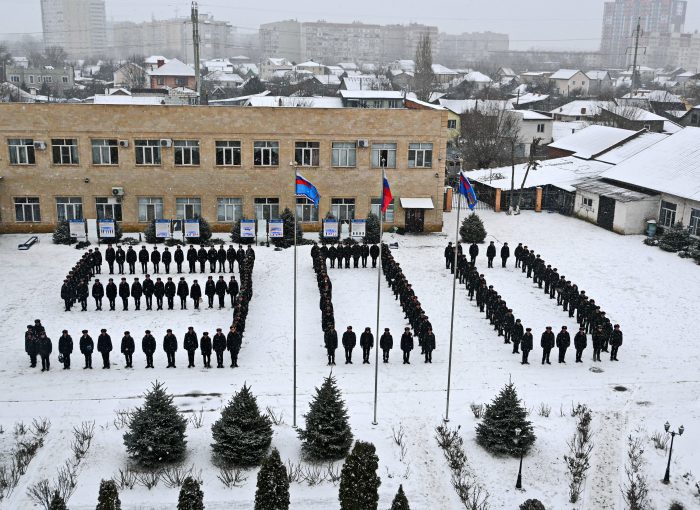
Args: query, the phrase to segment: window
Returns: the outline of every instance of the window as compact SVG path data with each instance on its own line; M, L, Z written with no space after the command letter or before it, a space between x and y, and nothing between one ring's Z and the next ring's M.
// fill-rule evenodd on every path
M187 79L178 77L175 81L176 81L176 86L181 87L185 87L187 84Z
M43 80L45 84L46 83L52 83L53 81L52 76L44 76Z
M176 219L193 219L196 217L201 217L201 198L176 198Z
M34 75L29 75L29 82L30 84L34 84Z
M118 144L116 139L94 139L92 142L92 156L94 165L118 165Z
M375 168L385 167L383 168L396 168L396 143L385 143L381 144L372 144L372 166Z
M408 164L409 168L430 168L432 165L432 151L433 147L432 143L409 143Z
M354 219L355 215L355 199L347 198L333 198L331 201L331 214L339 221L348 221Z
M319 166L319 160L320 146L319 142L295 142L295 160L298 165L303 166Z
M135 145L136 165L161 165L161 149L159 140L135 140Z
M582 205L584 209L593 210L593 199L591 198L582 197Z
M15 209L15 218L17 222L41 222L39 197L19 197L14 199Z
M254 142L254 166L279 166L279 143L270 141L260 141L258 142Z
M384 222L390 223L394 222L394 214L395 210L394 201L393 198L384 214ZM371 212L378 216L381 210L382 198L372 198L371 203Z
M62 79L62 83L67 84L69 83L69 80L67 76L63 76Z
M75 165L79 164L77 141L76 139L52 139L52 145L53 163L59 165Z
M82 198L78 197L56 197L57 217L58 221L61 221L77 219L83 219Z
M312 201L305 197L297 197L296 202L296 210L297 220L301 222L319 222L319 214L318 207L314 205Z
M221 166L241 166L241 143L238 141L216 141L216 165Z
M17 165L30 165L35 164L35 152L33 139L9 139L8 141L10 164Z
M700 115L696 113L692 113L691 116L691 125L700 125Z
M449 129L456 129L457 127L457 123L456 119L452 119L448 120L447 128Z
M10 81L13 83L19 83L20 81L20 76L18 75L10 75Z
M163 198L159 197L138 197L138 222L149 222L156 219L163 219Z
M676 214L677 205L666 201L661 201L661 205L659 219L659 224L664 227L670 227L675 224Z
M537 125L537 133L544 133L545 131L545 124L543 123Z
M332 142L332 167L356 167L356 144L353 142Z
M98 197L94 200L96 201L97 220L110 219L117 221L122 221L122 208L121 203L118 202L116 198L110 197Z
M689 224L689 231L692 236L700 236L700 209L691 209Z
M255 212L257 220L263 219L267 220L274 219L279 219L279 198L255 198L254 202L255 204Z
M222 222L235 222L242 218L242 199L238 198L217 198L217 221Z
M175 140L173 144L174 146L174 150L175 166L195 166L200 164L199 142L195 140Z
M165 80L164 77L157 77L156 81L157 85L163 85L165 84Z

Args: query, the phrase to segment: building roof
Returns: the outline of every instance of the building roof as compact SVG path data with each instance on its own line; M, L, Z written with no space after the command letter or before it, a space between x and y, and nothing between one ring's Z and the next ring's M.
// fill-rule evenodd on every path
M348 70L357 70L358 68L357 64L350 62L342 62L337 64L337 66L343 69Z
M359 75L355 76L347 76L343 77L343 85L346 90L358 90L381 89L391 90L391 85L388 79L383 76L369 75Z
M669 120L665 120L663 128L663 133L668 134L673 134L681 130L683 128L678 124Z
M631 185L669 194L692 200L700 201L700 128L687 127L648 148L605 172L602 177Z
M156 64L160 61L164 61L166 63L170 60L165 57L160 55L153 55L148 57L144 60L145 65L146 64Z
M160 67L149 72L150 76L178 76L193 77L195 76L195 72L193 68L177 59L172 59Z
M217 100L209 100L209 105L223 105L221 106L230 105L241 105L245 103L249 99L253 97L261 97L269 95L271 93L269 90L265 90L265 91L255 94L223 99Z
M653 102L682 103L682 99L677 95L671 93L665 90L648 90L640 89L624 95L622 99L641 99Z
M609 106L601 108L601 109L609 112L629 120L638 121L664 121L667 119L649 111L633 106Z
M549 111L553 114L574 117L590 117L598 115L602 107L615 106L615 102L591 100L576 100Z
M477 110L481 112L485 112L497 110L511 110L513 106L513 100L477 100L473 99L459 100L442 99L437 100L440 105L457 114L461 114L471 111Z
M271 64L269 65L278 66L287 66L291 67L293 65L285 58L275 58L269 57L271 58L267 58L265 62Z
M638 132L606 126L592 125L569 136L558 140L550 144L549 147L569 152L578 157L584 159L589 159L608 150L624 141L636 136Z
M618 164L661 141L666 139L668 135L650 132L642 132L637 136L628 140L620 145L612 148L594 158L597 160L612 164Z
M553 80L568 80L574 77L577 73L581 72L577 69L560 69L553 74L549 78Z
M549 95L544 94L530 93L525 93L515 97L514 102L515 105L522 105L544 101L548 99Z
M575 185L576 190L590 193L614 199L615 201L624 203L642 200L652 197L650 194L634 191L609 183L594 178Z
M372 90L340 90L339 93L343 99L404 99L404 92L400 91Z
M551 121L552 117L529 110L513 110L513 113L516 113L522 116L523 121Z
M585 73L585 74L589 79L594 80L602 80L606 78L610 78L608 71L600 70L592 70Z
M245 81L237 74L233 73L227 73L220 70L210 72L210 73L203 77L204 80L209 81L213 81L225 83L234 83L241 84Z
M341 81L338 76L333 74L327 75L321 75L315 74L313 76L314 80L318 81L320 84L332 86L340 86Z
M506 67L502 67L497 71L497 75L498 74L505 77L516 77L517 73L514 72L512 68Z
M460 81L464 82L465 81L469 82L482 83L491 83L492 79L486 75L480 72L476 71L471 71L466 74L463 77Z
M267 96L253 96L244 102L245 106L264 107L294 107L317 108L343 108L342 100L337 97L320 96L312 97Z
M310 60L296 65L296 67L324 67L323 65L314 61Z
M93 98L93 104L114 105L162 105L165 97L159 96L154 97L150 96L112 95L108 95L96 94Z
M439 64L432 64L432 70L434 74L439 75L458 75L457 71L455 71L443 65Z
M586 121L558 121L554 120L553 123L552 137L554 141L556 141L569 136L585 128L589 125Z

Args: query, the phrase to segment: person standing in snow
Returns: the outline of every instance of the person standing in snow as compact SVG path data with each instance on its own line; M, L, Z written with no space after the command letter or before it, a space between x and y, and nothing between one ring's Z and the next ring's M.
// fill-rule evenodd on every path
M79 342L79 347L81 352L84 356L85 360L85 364L84 369L92 369L92 355L94 348L94 344L93 340L89 334L88 335L88 330L82 330L82 335Z
M611 361L619 361L617 358L618 348L622 345L623 341L623 334L620 328L620 324L616 324L612 332L610 337L611 353Z
M534 341L533 336L531 332L531 328L527 328L522 338L520 348L522 352L522 359L521 364L529 364L528 360L529 352L533 349Z
M125 368L133 368L133 358L132 358L135 348L135 343L133 337L131 337L129 331L125 331L123 337L121 341L121 352L125 357Z
M400 343L400 347L403 352L403 364L410 364L410 353L413 349L414 346L413 335L411 332L409 327L406 327L402 335Z
M385 328L384 332L380 339L379 346L382 350L383 356L383 362L388 364L389 360L389 355L390 351L393 347L393 338L390 332L389 328Z
M338 346L338 336L336 331L333 325L331 324L324 334L324 345L326 349L327 353L328 361L328 365L335 365L335 352Z
M510 249L507 242L506 241L501 249L500 253L502 264L502 268L505 268L506 266L507 261L510 256Z
M51 340L43 330L39 335L39 354L41 358L42 366L42 372L49 371L50 367L50 355L52 351L52 344Z
M363 353L363 364L370 364L369 358L371 350L374 345L374 340L373 336L369 327L366 327L360 338L360 345L362 349Z
M62 357L64 369L70 369L70 356L73 350L73 344L72 337L69 335L67 330L63 330L61 337L59 337L58 349L59 353Z
M555 337L553 332L551 326L547 326L546 331L542 333L541 338L541 348L543 349L542 360L542 364L550 364L550 353L552 349L555 345Z
M103 369L110 369L110 358L109 360L110 353L113 347L112 346L111 338L106 329L101 329L101 334L98 336L97 349L101 354L103 359Z
M493 268L493 261L496 256L496 249L495 245L493 241L492 240L487 248L487 252L486 252L488 263L488 268Z
M558 363L566 363L565 360L566 351L570 345L570 336L567 330L567 326L562 326L561 331L557 334L556 339L556 345L558 349Z
M30 359L30 368L35 368L37 363L38 347L38 338L35 334L33 325L28 325L25 334L25 352L29 355Z
M147 364L145 368L154 368L153 361L153 356L156 350L156 341L150 330L145 330L145 333L142 339L142 350L146 357Z
M342 337L342 342L345 352L345 364L352 364L352 351L356 345L356 334L352 330L352 326L348 326Z
M175 354L177 350L177 340L171 329L167 329L166 334L163 341L163 348L166 353L167 357L167 364L166 368L176 368L175 361Z
M584 326L581 326L578 333L574 336L574 345L576 352L576 363L582 363L582 354L587 346L587 337Z

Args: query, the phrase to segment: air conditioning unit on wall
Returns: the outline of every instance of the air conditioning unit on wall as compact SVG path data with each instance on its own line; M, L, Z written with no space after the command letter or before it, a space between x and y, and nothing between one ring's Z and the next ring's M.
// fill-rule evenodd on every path
M365 139L359 139L361 140L357 140L357 147L362 148L368 148L369 146L369 140Z
M129 146L129 141L127 140L119 140L119 142L118 143L121 148L128 148Z
M40 141L36 140L38 141L34 141L34 148L38 150L45 150L47 147L45 142L44 141Z
M112 195L116 197L120 197L124 195L124 188L122 187L113 187L112 190Z
M160 146L164 148L168 148L172 146L172 140L170 139L160 139Z

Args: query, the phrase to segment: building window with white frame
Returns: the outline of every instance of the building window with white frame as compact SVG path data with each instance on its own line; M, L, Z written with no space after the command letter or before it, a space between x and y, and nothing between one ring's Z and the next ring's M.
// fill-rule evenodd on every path
M659 218L659 224L664 227L671 227L675 225L676 219L676 215L677 205L673 203L667 202L662 200L661 203Z
M396 168L396 159L397 143L377 143L372 145L372 167L377 168Z
M117 221L122 221L122 204L113 197L98 197L95 199L96 205L97 219L100 220L109 219Z
M33 139L9 139L8 143L10 164L15 165L31 165L35 164L35 151Z
M241 141L216 141L216 166L241 166Z
M690 235L698 237L700 234L700 209L691 209L691 212L689 222L689 231Z
M537 133L544 133L545 131L545 124L543 123L539 123L537 126Z
M593 209L593 200L592 198L582 197L582 205L584 209L592 211Z
M118 165L118 143L116 139L92 139L92 156L94 165Z
M393 198L384 214L384 217L383 221L389 223L393 223L395 214L395 206ZM371 213L379 217L380 212L383 199L379 198L371 198Z
M320 146L319 142L295 142L295 162L300 166L319 166L320 152Z
M331 198L331 214L339 221L349 221L355 218L355 198Z
M279 143L274 141L256 141L254 144L254 166L279 166Z
M351 168L356 166L356 155L357 151L355 142L332 142L332 167L344 167Z
M17 197L14 199L15 211L15 220L18 222L41 222L40 207L40 201L38 197Z
M242 198L217 198L217 222L236 222L242 218Z
M296 202L296 209L297 221L302 222L319 222L319 209L312 201L305 197L297 197Z
M267 220L275 219L279 219L279 198L255 198L254 200L256 220L264 219Z
M201 216L201 198L176 198L176 219L193 219Z
M200 156L199 141L193 140L176 140L173 142L174 150L174 161L176 166L198 166L200 163Z
M136 165L161 165L161 153L160 140L134 140L135 152Z
M163 219L163 197L138 197L138 222L149 222L158 219Z
M457 127L457 120L455 119L449 119L447 125L448 129L456 129Z
M83 219L82 197L56 197L57 217L58 221L77 220Z
M409 168L431 168L432 166L433 143L409 143L408 162Z
M57 165L75 165L79 164L78 148L76 139L67 138L69 139L52 139L52 147L53 163Z

